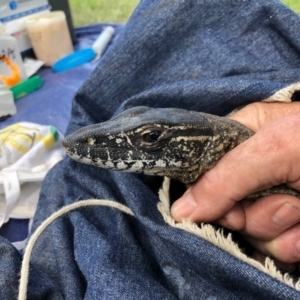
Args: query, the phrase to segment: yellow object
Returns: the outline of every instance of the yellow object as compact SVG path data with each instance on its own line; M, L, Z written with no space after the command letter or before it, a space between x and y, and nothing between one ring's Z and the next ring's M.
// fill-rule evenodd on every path
M5 155L5 149L4 145L6 144L13 148L17 151L23 153L27 153L32 147L36 142L43 140L43 135L39 133L39 130L37 126L29 127L24 126L22 123L17 123L0 130L0 154Z
M56 128L52 126L51 125L49 134L43 138L43 143L44 141L45 147L46 149L50 149L58 140L59 138L59 134Z

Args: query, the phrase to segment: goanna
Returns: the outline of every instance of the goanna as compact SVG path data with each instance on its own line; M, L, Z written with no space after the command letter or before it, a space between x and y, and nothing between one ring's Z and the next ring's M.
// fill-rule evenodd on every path
M223 155L253 135L252 131L236 121L204 113L174 108L152 108L140 106L130 109L105 122L84 127L65 138L63 142L67 154L73 159L79 162L107 169L152 175L165 176L187 184L193 184L197 178L213 167ZM254 199L266 195L276 193L290 194L300 198L300 193L283 184L273 188L255 193L248 198Z

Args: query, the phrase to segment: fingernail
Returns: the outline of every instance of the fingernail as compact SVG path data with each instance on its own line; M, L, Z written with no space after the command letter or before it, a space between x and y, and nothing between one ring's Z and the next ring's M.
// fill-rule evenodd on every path
M281 226L289 226L294 224L300 221L300 208L296 206L292 205L288 203L284 203L276 212L273 217L273 221L276 225Z
M218 224L222 226L227 228L228 226L228 224L225 218L220 218L217 222Z
M224 218L222 218L218 220L217 223L222 226L228 229L237 230L230 225L230 223L229 225L226 219Z
M197 205L193 196L190 190L191 189L187 190L185 194L173 204L171 211L173 218L178 219L182 219L187 218L194 212Z

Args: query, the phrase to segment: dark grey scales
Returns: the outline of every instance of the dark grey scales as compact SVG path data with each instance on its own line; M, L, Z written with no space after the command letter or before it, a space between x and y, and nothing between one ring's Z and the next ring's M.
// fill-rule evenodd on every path
M63 142L67 154L73 159L79 162L103 168L129 172L142 173L150 175L166 176L187 184L192 184L200 176L213 167L223 155L253 135L253 132L241 124L237 122L224 117L220 117L204 113L174 108L163 108L135 107L124 112L108 121L101 123L84 127L65 138ZM248 197L253 200L262 196L273 194L290 194L300 198L299 192L283 184L266 190L257 192Z

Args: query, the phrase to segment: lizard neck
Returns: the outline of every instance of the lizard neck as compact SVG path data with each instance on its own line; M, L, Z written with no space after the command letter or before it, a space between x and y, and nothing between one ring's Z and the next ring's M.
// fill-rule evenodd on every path
M200 175L204 173L216 165L220 158L235 147L249 138L255 133L240 123L236 121L226 118L227 117L210 116L208 119L212 129L213 135L210 145L209 145L200 165L199 172L198 174Z

